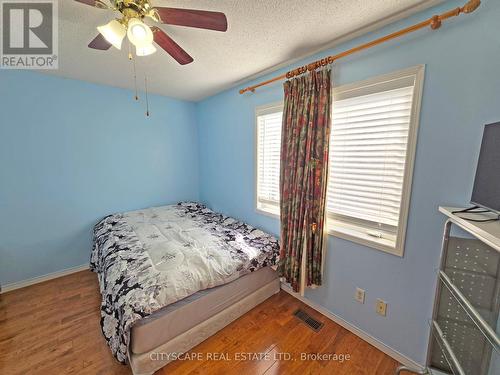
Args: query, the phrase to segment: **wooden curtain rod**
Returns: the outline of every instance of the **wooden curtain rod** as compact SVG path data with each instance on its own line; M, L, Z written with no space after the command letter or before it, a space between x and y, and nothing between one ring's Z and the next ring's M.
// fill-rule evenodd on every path
M466 14L474 12L481 4L481 0L469 0L463 7L459 7L438 15L436 15L427 20L390 34L353 48L344 52L321 59L295 69L281 75L262 82L258 84L239 90L240 95L246 92L254 92L258 88L280 80L293 78L306 72L315 70L321 67L332 63L337 60L355 53L378 45L390 40L395 39L428 26L430 26L432 30L436 30L440 28L443 20L458 16L462 13Z

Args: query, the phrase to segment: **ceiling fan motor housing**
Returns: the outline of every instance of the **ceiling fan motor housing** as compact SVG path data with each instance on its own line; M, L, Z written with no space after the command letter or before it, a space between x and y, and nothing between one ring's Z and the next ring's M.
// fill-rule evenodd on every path
M114 0L115 6L117 10L121 12L126 19L127 20L131 18L143 18L149 15L153 8L151 6L149 0Z

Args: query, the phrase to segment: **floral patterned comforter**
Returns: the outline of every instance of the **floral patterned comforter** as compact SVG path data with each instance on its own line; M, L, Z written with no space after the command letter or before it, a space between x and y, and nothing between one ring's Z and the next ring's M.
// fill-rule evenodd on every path
M118 361L126 363L131 327L137 321L166 306L204 289L215 287L232 281L245 274L278 263L279 245L274 237L237 220L214 212L199 203L180 203L175 205L152 208L107 216L94 226L94 243L89 266L98 276L102 298L101 307L101 325L104 336Z

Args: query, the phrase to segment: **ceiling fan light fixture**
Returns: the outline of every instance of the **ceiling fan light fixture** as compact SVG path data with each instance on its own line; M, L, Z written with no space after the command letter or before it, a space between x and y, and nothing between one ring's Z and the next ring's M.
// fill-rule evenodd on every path
M153 41L153 34L149 26L148 26L143 22L136 18L134 18L129 21L128 26L127 35L129 39L137 48L151 45Z
M121 23L116 20L111 20L108 24L101 26L96 27L98 30L108 42L121 51L122 42L126 34L126 29Z
M156 52L157 51L156 47L152 44L147 44L149 45L140 46L136 47L136 55L141 57L150 55Z

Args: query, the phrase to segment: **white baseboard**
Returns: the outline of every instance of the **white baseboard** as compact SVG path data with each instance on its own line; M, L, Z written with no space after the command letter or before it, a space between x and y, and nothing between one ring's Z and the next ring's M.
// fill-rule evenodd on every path
M89 269L89 263L69 268L51 273L44 275L13 283L7 284L2 286L0 293L4 293L46 281L60 277L74 273Z
M403 365L416 370L423 371L425 367L385 344L376 338L331 312L317 304L295 292L287 285L281 282L281 289L298 299L307 305L333 321L349 331L353 333L381 351L394 359Z

